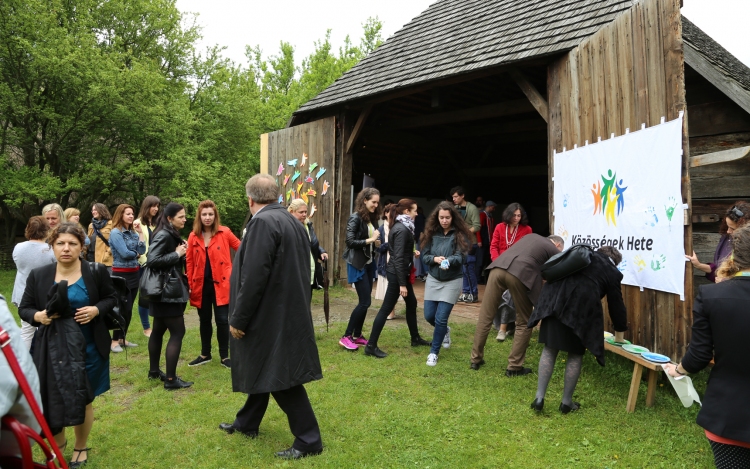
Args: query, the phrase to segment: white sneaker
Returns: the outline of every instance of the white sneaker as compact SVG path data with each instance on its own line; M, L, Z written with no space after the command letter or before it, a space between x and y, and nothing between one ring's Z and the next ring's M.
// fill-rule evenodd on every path
M500 330L497 335L496 339L498 342L502 342L506 339L507 335L507 332L505 331Z
M451 344L450 329L450 327L448 327L442 343L442 347L446 349L450 348Z
M438 355L431 352L428 356L426 363L427 366L436 366L438 359Z

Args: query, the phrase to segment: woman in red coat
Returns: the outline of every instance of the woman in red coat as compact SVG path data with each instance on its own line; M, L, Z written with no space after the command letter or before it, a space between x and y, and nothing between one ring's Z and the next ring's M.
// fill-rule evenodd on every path
M201 354L188 365L197 366L211 362L211 341L213 333L211 311L213 306L216 324L221 365L230 368L229 351L229 326L228 322L229 282L232 267L230 249L238 250L241 242L228 228L221 226L218 212L213 201L206 200L200 203L193 227L188 239L186 256L187 274L190 290L190 304L197 308L200 322Z
M501 223L497 225L492 236L490 251L492 262L519 240L532 232L532 228L528 224L528 220L526 212L519 203L510 203L503 212ZM507 337L507 327L509 322L514 321L503 317L500 321L499 331L496 339L501 342Z

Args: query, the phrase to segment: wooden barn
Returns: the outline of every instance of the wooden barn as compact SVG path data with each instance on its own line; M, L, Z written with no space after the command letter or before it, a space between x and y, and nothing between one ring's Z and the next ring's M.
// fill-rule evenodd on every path
M534 231L547 235L553 223L553 152L640 128L675 118L684 110L682 197L690 208L685 215L685 251L696 250L704 261L710 260L717 242L718 221L733 200L750 197L750 166L750 70L680 14L680 0L439 0L409 23L369 56L294 114L286 129L261 136L261 170L278 177L286 197L298 186L318 209L312 218L322 245L331 251L336 277L345 279L344 232L353 197L362 187L367 174L386 199L408 196L428 205L447 198L450 187L460 184L467 188L469 199L480 194L499 203L520 202L527 208ZM689 343L693 289L702 277L686 262L686 301L672 294L623 286L630 324L629 339L677 359ZM291 162L318 163L314 171L301 170L295 182ZM310 173L312 183L299 186Z

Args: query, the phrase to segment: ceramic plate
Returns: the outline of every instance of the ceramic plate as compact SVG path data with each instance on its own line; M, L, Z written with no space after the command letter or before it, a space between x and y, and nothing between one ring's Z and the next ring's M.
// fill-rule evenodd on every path
M668 363L671 361L669 357L660 354L648 352L646 352L641 354L642 357L647 360L652 362L659 363Z
M613 336L615 335L609 332L605 331L604 331L604 338L606 339L615 337Z
M626 344L622 346L622 349L628 352L636 354L648 353L650 351L646 348L641 346L630 344Z
M626 344L631 344L631 342L627 340L625 340L622 342L615 342L614 337L610 338L607 338L606 341L607 342L613 345L618 346L622 346Z

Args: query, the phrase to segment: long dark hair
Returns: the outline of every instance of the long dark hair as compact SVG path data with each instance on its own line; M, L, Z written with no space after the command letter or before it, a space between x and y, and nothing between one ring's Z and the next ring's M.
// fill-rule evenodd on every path
M414 200L406 198L399 200L396 204L392 204L388 217L389 229L392 229L396 221L396 217L402 214L407 210L411 209L412 206L417 204Z
M527 214L523 207L518 203L512 203L507 206L503 212L502 219L508 226L511 224L514 213L516 210L520 210L521 214L521 219L518 225L528 225L528 219Z
M143 201L141 205L140 210L138 217L143 225L148 226L152 226L153 222L150 210L153 206L157 206L161 204L160 200L157 196L149 195Z
M365 188L357 195L354 206L354 210L360 217L363 221L371 223L375 226L377 226L380 215L380 204L371 214L365 205L365 202L371 200L373 196L380 196L380 193L377 189L370 187Z
M166 230L176 237L180 238L180 236L176 229L173 227L168 218L173 218L182 210L184 210L184 206L178 203L170 202L163 210L158 219L153 233L155 234L164 229Z
M468 253L470 248L469 244L472 234L467 223L454 207L454 205L446 201L442 201L436 207L426 220L425 229L421 236L420 245L421 247L431 244L433 236L437 233L442 231L443 229L439 222L439 211L444 210L449 211L452 218L451 226L456 232L455 239L459 250L464 253Z
M726 222L727 217L737 224L739 228L747 224L750 219L750 204L744 201L738 201L733 204L733 206L727 210L721 221L719 233L723 235L727 234L728 226Z

